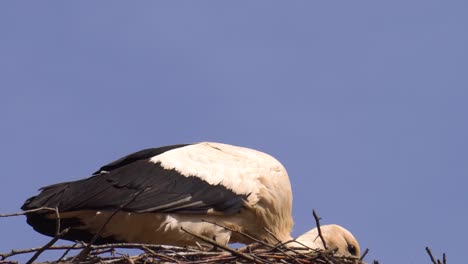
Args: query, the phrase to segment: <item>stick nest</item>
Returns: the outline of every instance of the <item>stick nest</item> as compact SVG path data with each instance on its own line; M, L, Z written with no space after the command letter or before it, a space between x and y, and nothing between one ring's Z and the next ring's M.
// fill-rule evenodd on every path
M60 216L57 208L48 208L45 207L11 214L0 214L0 218L23 215L39 211L54 211L57 216L56 231L55 236L47 243L41 247L15 250L5 253L0 253L0 264L16 264L20 262L11 259L10 257L34 253L25 264L40 263L35 261L44 251L62 251L61 258L41 263L60 263L91 264L95 263L136 264L165 263L182 263L186 264L217 263L225 264L236 263L251 263L264 264L279 263L310 264L366 264L362 261L368 252L367 248L360 258L339 256L335 254L337 248L327 248L325 241L321 235L319 219L315 211L313 213L321 239L326 250L308 248L306 252L303 247L299 248L287 247L288 243L297 242L293 240L283 243L279 242L273 245L253 239L256 243L237 249L222 245L208 238L183 230L193 236L195 240L199 240L213 247L208 251L201 248L126 243L97 245L92 245L99 232L95 236L91 243L83 243L71 245L58 246L54 245L62 236L68 232L70 228L60 229ZM442 260L434 258L430 249L426 246L426 250L430 257L432 264L446 264L446 257L444 252ZM124 251L129 249L142 251L137 255L130 255ZM374 259L373 264L380 263Z
M60 250L64 252L60 258L46 263L71 263L86 264L95 263L136 264L165 263L182 263L189 264L212 263L221 263L225 264L230 263L286 263L309 264L321 264L325 263L334 264L363 263L354 257L343 257L334 255L334 249L324 250L314 250L307 253L301 253L293 248L288 248L283 244L264 246L257 243L237 249L231 248L229 252L224 248L213 248L210 252L195 248L151 245L124 243L119 244L93 245L76 244L69 246L51 246L44 250ZM19 263L6 258L33 252L38 253L43 247L20 250L12 250L11 252L0 254L0 263ZM89 253L82 258L79 254L72 256L67 256L71 251L82 250L89 247L90 249ZM126 249L137 249L143 252L140 254L131 256L125 253L121 253Z

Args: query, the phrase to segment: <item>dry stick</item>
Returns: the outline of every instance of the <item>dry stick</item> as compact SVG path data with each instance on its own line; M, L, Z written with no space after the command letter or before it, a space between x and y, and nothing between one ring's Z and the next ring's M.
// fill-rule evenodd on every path
M249 251L251 254L252 250L255 250L260 249L263 245L261 243L255 242L244 246L237 249L238 251L243 252Z
M78 244L76 242L73 246L72 244L72 247L69 248L65 250L65 251L61 256L56 262L59 262L63 260L63 259L73 248L74 247Z
M277 245L272 248L272 250L276 250L278 251L287 257L291 259L296 262L298 261L292 256L288 255L285 251L281 249L281 247L289 243L290 241L283 242L277 238L275 234L271 231L265 227L262 228L277 241ZM303 254L294 250L294 249L289 248L287 249L297 254L303 255Z
M129 257L132 258L137 261L139 261L145 258L147 258L148 254L144 253L146 254L142 254L138 256ZM145 260L144 264L146 264L147 260Z
M181 227L181 230L197 238L198 238L204 242L208 243L214 246L216 246L237 256L245 259L249 261L254 262L259 264L263 264L265 262L260 262L259 260L255 258L245 254L237 251L237 250L227 247L216 242L203 236L198 235L191 232Z
M316 250L317 254L315 258L315 260L319 260L324 261L327 263L332 263L330 259L329 260L330 254L332 258L340 258L340 256L335 256L334 253L339 249L336 246L325 250L320 249ZM353 256L353 260L355 260L358 258L354 257ZM318 259L321 257L323 259Z
M91 253L90 251L90 255L101 255L99 254L110 253L113 257L116 253L116 252L115 248L107 248L109 249L95 250L94 249Z
M326 254L323 254L321 255L325 260L327 263L332 263L330 259L329 260L329 256L332 255L333 259L335 257L334 254L338 249L339 248L335 246L335 247L327 249L322 252Z
M182 262L187 261L187 257L181 254L180 253L182 252L174 251L163 251L162 254L164 254L164 256L172 257L177 258L179 258L183 259L181 260ZM195 253L193 252L187 252L190 253ZM147 251L146 253L148 254ZM161 253L157 253L160 254L161 254ZM201 253L196 253L199 254Z
M17 255L29 253L38 251L41 248L29 248L31 249L13 250L8 253L0 253L0 260L4 260L9 257ZM54 246L50 247L49 246L48 250L60 250L67 249L70 247L68 246L64 246L52 247Z
M188 250L195 254L200 252L189 248L188 249L183 247L169 246L148 244L132 243L112 243L110 244L96 245L92 245L91 248L93 250L99 249L116 248L139 249L143 246L151 248L163 249L170 250L177 250L184 251ZM1 261L9 257L17 255L35 252L42 248L30 248L28 249L17 250L13 250L8 253L0 253ZM83 249L88 245L63 245L59 246L52 246L46 249L48 250L76 250Z
M59 211L57 207L55 207L56 221L56 228L55 237L57 237L58 235L59 238L65 234L66 232L64 234L60 235L61 229L61 221Z
M432 253L429 247L427 247L425 248L430 257L433 264L437 264L437 263L433 255L432 254Z
M91 250L91 245L93 245L98 238L100 234L114 216L119 212L125 207L136 199L139 195L143 193L147 189L135 193L134 197L122 205L113 212L104 223L96 233L91 240L87 245L72 261L76 260L80 261L84 260Z
M261 246L262 245L271 249L274 249L275 247L271 245L253 237L247 234L219 224L217 223L202 219L203 222L211 223L212 224L223 228L232 232L234 232L246 237L254 241L259 244L253 246L253 248L257 248ZM247 250L248 249L252 249L251 245L245 245L247 246L238 249L238 251L243 252ZM266 229L266 231L270 233L276 239L277 239L270 231Z
M29 264L34 262L46 249L50 247L58 240L69 231L69 228L66 229L61 232L60 229L61 229L60 222L60 215L58 209L59 208L54 208L54 209L56 216L56 231L52 240L50 240L47 244L42 247L28 260L26 264Z
M299 242L294 239L284 242L282 242L274 235L272 231L271 231L265 227L263 227L264 230L271 235L274 239L278 241L278 244L271 249L276 250L277 250L284 254L286 254L285 252L280 249L280 247L285 246L290 243L297 243L303 246L308 249L313 250L315 250ZM293 248L289 247L288 250L292 251L293 253L305 256L303 253L297 251Z
M284 251L279 248L287 244L293 242L291 241L295 241L294 239L289 241L283 242L277 238L275 234L271 231L265 227L262 228L268 233L277 241L277 245L272 248L275 250L277 250L286 255L288 255ZM291 251L297 254L301 254L301 253L294 250L295 249L287 248ZM299 243L298 241L297 243Z
M277 238L276 235L274 235L272 231L271 231L265 227L263 227L264 230L274 238L277 242L278 243L282 243L282 241Z
M152 255L161 258L159 259L163 259L171 261L177 263L181 263L178 260L171 257L167 256L163 254L159 254L147 247L143 246L142 248L146 251L150 253Z
M53 239L51 240L45 245L38 250L26 263L26 264L30 264L34 262L43 252L49 248L64 235L70 230L70 228L66 228L68 229L65 229L61 232L60 233L55 235Z
M216 263L221 263L221 261L233 260L237 258L231 254L227 254L225 255L221 255L214 257L207 258L200 260L196 260L188 262L191 264L197 264Z
M213 222L206 220L202 219L203 222L206 222L223 228L229 231L237 233L254 241L268 247L273 247L265 242L255 238L247 234L240 231L235 230L231 228L221 225L215 222Z
M273 237L278 243L273 248L272 246L272 250L276 250L278 251L289 258L294 259L292 260L296 261L296 259L289 255L283 250L282 251L281 247L285 246L290 243L295 242L309 249L314 250L295 240L295 239L284 242L281 242L272 231L271 231L265 227L262 228ZM296 255L300 255L304 257L308 257L302 253L297 251L294 249L290 247L288 247L287 250L288 250L296 254Z
M282 244L286 246L288 245L286 244L292 243L296 243L300 245L302 247L288 247L288 250L292 252L305 258L314 258L314 259L318 258L321 254L322 253L327 253L327 251L321 249L313 248L310 247L300 242L293 239ZM307 250L314 253L315 254L313 257L311 253L306 254L301 252L300 250ZM281 246L283 246L282 245L278 245Z
M6 214L0 214L0 217L10 217L14 216L27 215L25 214L41 211L54 211L56 214L57 219L56 228L56 237L60 232L60 218L59 213L57 208L45 207L42 207L34 209L24 211L22 212ZM9 256L5 256L5 254L0 254L1 260L3 260L7 258ZM44 247L41 247L38 251L42 249Z
M48 211L53 211L57 212L57 210L56 208L46 207L41 207L39 208L28 210L21 212L6 214L0 214L0 217L8 217L17 216L26 215L26 214L35 212L43 210Z
M167 255L174 256L186 257L195 256L218 256L219 254L219 252L211 252L201 251L199 252L176 252L166 253ZM232 256L232 254L225 253L226 256Z
M0 260L0 264L19 264L17 261L5 260Z
M0 214L0 217L7 217L25 215L29 213L31 213L41 211L54 211L56 215L56 231L53 239L50 241L45 245L38 249L36 252L30 260L28 260L27 264L32 263L43 252L49 248L59 239L69 231L69 229L66 229L61 232L60 230L61 228L61 223L59 211L57 207L56 208L46 207L42 207L33 209L29 210L26 210L22 212L15 213L9 214ZM0 255L3 261L6 257L8 257L4 255Z
M446 255L447 254L443 253L443 264L446 264Z
M336 259L350 261L355 261L357 260L361 262L359 263L363 263L359 260L359 258L355 256L353 256L337 255L333 257ZM336 249L338 249L337 247Z
M155 247L155 245L146 244L128 243L116 243L114 244L94 245L91 247L93 250L98 249L102 249L114 247L127 248L131 249L134 248L141 248L142 244L148 247ZM13 250L8 253L0 253L0 260L3 260L9 257L17 255L30 253L39 251L43 247L38 247L40 248L33 248L17 250ZM77 250L82 249L86 247L86 245L75 245L77 244L69 246L71 245L52 246L46 249L47 250L66 250L68 251L73 250ZM156 246L159 248L164 248L164 246Z
M369 250L367 247L366 249L362 255L359 259L359 261L362 261L367 254L368 254Z
M265 227L262 228L273 237L278 243L274 248L273 246L273 250L277 250L287 257L292 259L296 262L298 261L289 255L284 251L279 247L281 247L289 243L290 241L283 242L277 238L275 234L271 231ZM302 253L298 252L293 249L290 248L288 249L296 254L304 255Z
M320 237L322 242L325 249L327 249L327 247L325 239L323 237L321 230L320 223L320 219L316 213L314 209L313 211L313 215L315 219L318 231L319 237Z
M295 261L297 261L289 255L288 255L282 250L278 248L281 244L277 246L273 246L242 232L235 230L219 224L217 223L202 219L203 223L204 222L210 223L223 228L232 232L234 232L242 235L258 243L271 249L275 249L284 254L286 257L291 258ZM271 236L279 242L281 242L271 231L264 227L264 230L268 232ZM242 248L237 251L243 252L246 249ZM299 252L294 252L297 253Z
M287 251L293 252L294 254L302 257L308 258L311 257L301 252L296 250L296 249L303 250L305 249L310 250L315 252L316 250L309 247L299 242L294 239L293 239L282 243L281 243L272 248L271 252L272 251L276 250L278 251L289 258L291 258L295 261L297 260L294 258L289 254L287 254ZM304 247L303 248L299 248L289 247L286 245L291 243L297 243ZM286 248L286 250L281 249L284 245Z
M124 259L130 264L135 264L135 262L128 256L123 256Z

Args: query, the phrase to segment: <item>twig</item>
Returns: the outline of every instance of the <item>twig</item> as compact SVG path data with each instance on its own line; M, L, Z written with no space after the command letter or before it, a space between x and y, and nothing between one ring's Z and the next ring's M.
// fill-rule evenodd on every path
M304 257L308 257L306 255L296 250L303 250L305 249L311 251L317 252L317 249L312 248L298 241L295 240L297 239L293 239L288 241L287 241L274 247L273 250L280 250L279 248L282 246L286 246L288 249L289 250L298 255L300 255ZM295 247L290 247L286 244L290 244L291 243L296 243L303 247L299 247L301 248Z
M122 210L129 204L135 200L139 195L143 193L146 189L136 192L133 198L126 202L114 211L108 218L100 228L94 235L90 242L87 245L74 259L73 261L79 261L84 260L91 250L91 247L99 237L100 234L115 215Z
M278 250L280 252L284 255L290 258L292 257L285 253L285 251L280 248L280 247L285 245L286 244L290 242L291 241L283 242L277 238L275 234L271 231L265 227L262 228L268 233L276 240L278 244L272 248ZM297 254L301 254L291 249L290 250ZM293 257L292 259L296 262L297 262Z
M198 235L191 232L181 227L181 230L201 240L214 246L218 247L235 255L242 258L255 263L262 264L259 260L255 258L250 256L231 248L227 247L216 242L203 236Z
M168 260L176 263L180 263L179 261L171 257L167 256L163 254L159 254L149 248L145 246L141 247L146 251L153 255L158 257L162 259Z
M359 261L362 261L367 254L368 254L369 250L370 249L366 248L362 255L359 259Z
M229 231L237 233L241 235L250 239L251 240L261 244L268 247L270 247L272 246L268 244L247 234L240 231L236 230L233 229L219 224L215 222L213 222L206 220L202 219L203 222L211 223L212 224L223 228Z
M10 216L26 214L28 213L35 212L42 210L51 210L55 211L56 217L56 231L54 236L53 239L43 246L28 260L26 264L30 264L34 262L34 260L38 258L46 249L50 247L59 239L69 231L69 229L65 229L64 231L60 232L60 215L58 209L59 208L55 208L43 207L44 208L39 208L22 212L23 213L10 214Z
M65 234L66 232L63 234L61 234L61 221L59 211L57 207L54 208L54 209L56 216L56 231L54 236L56 237L58 236L59 238Z
M70 230L70 228L66 228L68 229L65 229L61 232L55 235L53 239L51 240L37 251L26 263L26 264L30 264L34 262L43 252L49 248L64 235Z
M238 251L243 252L247 251L252 252L250 251L255 250L262 247L263 245L263 244L258 242L254 242L254 243L246 245L242 247L238 248ZM265 243L269 247L271 246Z
M17 261L7 260L0 260L0 264L18 264L18 262Z
M433 255L432 254L432 253L429 247L425 246L427 247L425 248L430 257L431 260L433 264L437 264L437 263Z
M78 244L76 243L69 248L65 250L65 251L61 256L56 262L60 262L73 248L74 247Z
M233 260L237 257L230 254L227 254L223 255L219 255L215 257L206 258L201 260L191 261L188 263L193 264L198 264L215 263L221 263L221 261L224 261ZM238 263L240 262L235 262Z
M235 230L217 223L202 219L203 222L211 223L212 224L223 228L232 232L234 232L242 235L262 245L271 249L275 249L280 252L285 256L289 258L291 258L291 256L289 255L281 249L279 247L285 244L282 243L276 246L273 246L249 235L240 231ZM281 242L271 231L266 228L263 229L268 233L275 239L279 242ZM238 249L239 252L244 252L248 246ZM296 252L294 253L298 254L302 253Z
M320 223L320 219L316 213L314 209L313 211L313 215L315 219L318 231L319 237L320 237L323 244L325 251L327 248L327 247L325 239L323 237L321 230Z
M114 248L138 249L139 249L143 246L150 247L148 248L163 249L170 250L170 249L183 251L191 251L195 253L199 253L193 249L173 246L155 245L150 244L130 243L112 243L110 244L96 245L92 245L91 248L92 250ZM0 253L1 261L9 257L17 255L35 252L41 249L42 247L37 248L33 248L18 250L13 250L8 253ZM78 250L83 249L88 245L62 245L60 246L51 246L45 250Z
M44 210L45 211L53 211L57 212L59 211L55 208L47 207L41 207L39 208L28 210L21 212L6 214L0 214L0 217L8 217L17 216L26 215L26 214L35 212Z
M272 234L274 233L265 227L263 227L264 230L274 238L277 242L277 243L281 243L282 241L277 238L275 234Z
M322 254L322 256L327 262L328 263L332 263L329 258L330 254L332 256L334 256L335 253L338 249L339 248L335 246L335 247L327 249L323 251L326 254Z

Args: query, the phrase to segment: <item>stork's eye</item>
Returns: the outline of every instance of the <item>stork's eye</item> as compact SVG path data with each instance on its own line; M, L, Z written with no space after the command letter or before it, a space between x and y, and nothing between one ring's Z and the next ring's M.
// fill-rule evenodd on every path
M352 256L353 254L355 257L357 253L356 251L356 247L354 245L348 244L348 250Z

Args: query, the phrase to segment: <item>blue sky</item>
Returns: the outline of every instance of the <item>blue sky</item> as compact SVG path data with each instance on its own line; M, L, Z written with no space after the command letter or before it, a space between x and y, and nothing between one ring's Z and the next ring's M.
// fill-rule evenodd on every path
M468 214L468 117L468 22L466 1L275 1L169 1L145 2L99 1L0 2L0 147L1 172L0 213L15 212L40 186L87 177L104 163L139 149L178 143L217 141L259 149L277 157L288 169L294 192L295 236L315 226L311 210L316 209L325 223L337 223L351 230L363 248L371 248L367 260L377 259L384 263L429 263L424 247L429 245L437 256L446 251L450 263L461 263L465 260ZM0 252L43 245L49 239L34 232L21 217L0 219Z

